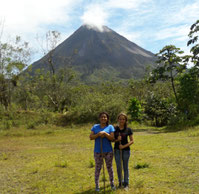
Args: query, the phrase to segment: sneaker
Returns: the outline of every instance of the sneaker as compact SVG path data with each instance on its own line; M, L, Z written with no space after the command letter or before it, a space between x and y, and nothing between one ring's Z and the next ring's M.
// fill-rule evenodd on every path
M116 190L116 188L114 184L111 184L111 188L112 190Z
M122 184L123 183L119 182L118 188L122 188Z
M95 191L97 192L101 191L100 190L99 186L96 186Z
M128 183L124 183L124 188L127 192L128 188Z
M124 188L125 191L128 191L129 188L127 184Z

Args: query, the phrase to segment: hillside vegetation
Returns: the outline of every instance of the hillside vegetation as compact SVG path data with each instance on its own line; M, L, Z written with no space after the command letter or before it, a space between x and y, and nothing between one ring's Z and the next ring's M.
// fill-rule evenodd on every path
M60 34L54 31L47 33L49 44L53 46L44 57L48 59L44 65L49 68L39 68L34 70L34 75L29 74L30 67L26 69L31 53L27 43L22 41L20 37L16 37L15 43L0 43L1 48L0 55L0 129L7 129L15 126L26 125L32 125L32 127L42 123L47 124L65 125L94 122L97 120L97 116L101 111L105 111L109 113L112 121L115 122L118 114L121 112L126 112L131 120L154 126L171 126L175 124L183 126L187 125L192 126L199 124L199 64L198 34L199 20L190 27L189 40L187 44L192 46L190 50L191 55L184 55L182 50L172 45L168 45L161 49L157 55L157 64L155 69L146 71L144 79L126 79L108 81L100 75L91 79L96 81L96 84L81 82L81 75L69 66L57 70L57 66L53 58L54 54L59 51L55 49L55 43ZM16 119L25 113L31 113L37 115L38 119L29 121L29 119ZM126 39L122 38L119 43L128 42ZM137 49L138 54L144 52L141 48ZM112 75L112 73L104 73L102 70L102 75ZM91 32L99 35L98 32ZM127 70L124 65L123 70ZM117 35L118 39L122 37ZM191 62L192 66L188 68ZM106 36L111 36L111 33ZM124 75L121 71L119 72ZM116 36L114 32L112 32Z

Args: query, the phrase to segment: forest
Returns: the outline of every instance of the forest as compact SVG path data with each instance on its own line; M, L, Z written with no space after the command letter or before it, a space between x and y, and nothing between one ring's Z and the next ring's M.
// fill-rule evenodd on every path
M159 127L166 126L174 126L180 129L186 126L190 126L199 125L199 44L198 40L199 24L199 19L190 28L187 45L190 49L190 55L185 55L183 51L174 45L166 45L156 54L157 58L157 65L155 69L146 68L145 76L141 79L132 79L125 81L112 82L108 81L100 82L97 84L86 84L79 79L79 75L70 67L56 71L51 57L59 36L58 32L52 31L47 34L51 44L50 49L44 52L48 58L46 65L50 68L48 72L38 68L33 75L30 68L29 63L32 54L28 43L23 41L21 37L17 36L14 42L0 42L0 130L5 130L14 127L25 126L29 129L34 129L36 126L49 124L63 126L76 124L93 123L97 121L99 112L104 111L110 113L111 122L115 124L118 113L123 112L128 114L130 121L147 125Z

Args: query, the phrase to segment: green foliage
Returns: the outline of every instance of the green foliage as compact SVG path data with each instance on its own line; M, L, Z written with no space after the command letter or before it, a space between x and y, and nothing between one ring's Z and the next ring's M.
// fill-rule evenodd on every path
M89 168L91 168L95 167L95 163L94 160L90 159L89 162Z
M47 111L36 112L30 111L18 111L16 106L16 111L14 107L9 111L0 111L0 129L4 129L2 130L9 129L15 127L26 126L27 129L34 129L38 126L40 125L53 124L55 123L55 119L54 114Z
M64 125L74 123L82 123L95 122L99 122L98 117L99 113L105 111L109 113L111 122L116 122L117 118L117 115L121 112L125 110L126 106L126 102L123 96L122 89L121 85L121 91L117 89L119 88L109 83L106 84L103 84L99 86L87 86L83 85L79 86L73 88L73 92L71 104L68 108L64 113L64 115L60 115L59 120L58 118L58 123L63 123L60 125Z
M188 72L182 75L179 79L179 92L178 90L179 101L180 107L179 105L178 109L185 114L188 119L192 119L195 117L199 114L199 105L198 101L199 97L199 83L198 74L195 70L195 68L191 68Z
M145 111L144 111L148 118L149 119L156 124L154 125L159 127L162 126L163 126L169 123L170 120L174 117L175 117L176 113L177 113L175 104L171 102L164 98L162 98L158 96L153 93L151 93L148 97L146 101L146 103L144 107L145 109Z
M30 50L27 42L23 42L19 36L16 36L15 42L13 43L2 43L0 40L0 104L4 106L7 109L10 104L11 104L12 100L13 91L18 84L21 72L27 67L27 64L30 59Z
M60 160L62 161L56 161L55 163L55 167L66 168L68 167L68 162L64 160Z
M131 98L129 101L128 114L130 114L131 118L131 120L133 120L140 121L141 119L142 113L142 109L140 101L135 98Z
M131 77L129 73L125 71L117 72L114 68L110 68L111 73L102 68L95 72L91 78L93 85L89 81L87 86L79 81L83 78L71 68L67 68L56 70L53 58L54 50L59 40L60 34L55 31L49 31L46 35L46 44L43 68L35 71L34 67L30 67L24 73L23 71L26 66L30 56L30 50L27 43L23 42L20 37L16 37L16 41L12 44L0 42L0 129L7 130L16 127L24 126L29 129L34 129L41 125L49 125L53 124L61 126L69 125L72 126L77 123L91 123L98 122L98 116L99 112L105 111L109 113L110 117L110 122L115 123L119 112L128 112L133 121L152 121L152 125L161 126L171 124L179 123L179 125L197 123L199 111L199 103L198 58L198 42L199 20L191 26L188 45L194 45L191 49L192 56L182 56L183 51L173 45L164 46L157 55L157 62L158 66L152 72L148 80L132 80L125 81L127 74ZM113 76L123 75L125 79L118 82L103 82L108 77L111 81ZM189 59L191 59L194 65L191 69L185 71ZM67 62L70 67L71 58ZM89 68L88 73L93 70ZM78 54L75 49L74 54Z
M8 155L4 152L0 154L0 160L8 160Z
M80 97L79 102L76 103L78 104L67 113L66 114L66 121L71 122L71 121L75 123L95 122L99 122L98 120L98 116L100 112L105 111L109 113L112 122L115 122L118 114L123 110L123 106L124 106L122 101L118 100L118 97L113 95L105 95L97 93L93 93L95 94L89 94L85 96Z
M186 68L187 63L183 61L183 59L180 55L184 53L184 52L179 49L181 48L177 48L173 45L170 45L166 46L160 50L161 51L157 54L158 58L157 64L158 62L158 67L153 70L149 80L151 83L155 83L158 80L163 80L161 81L170 80L172 86L173 92L175 96L176 100L177 103L178 101L178 99L176 91L175 82L174 82L176 77L178 74L183 72Z
M31 122L27 124L27 129L35 129L36 127L36 123L35 122Z
M10 120L4 120L3 125L4 123L4 129L10 129L12 126L12 121Z
M199 44L197 44L198 40L199 24L199 20L198 20L191 26L190 30L189 35L188 35L190 39L187 44L188 46L192 44L193 45L191 49L190 50L190 51L193 55L190 57L192 61L194 64L195 69L198 70L199 64Z
M145 163L141 163L143 164L139 163L137 164L136 164L134 168L137 169L149 168L149 164Z

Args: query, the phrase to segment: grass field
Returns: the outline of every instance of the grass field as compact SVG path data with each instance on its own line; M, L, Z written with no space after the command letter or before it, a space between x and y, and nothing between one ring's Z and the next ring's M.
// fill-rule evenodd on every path
M0 193L65 193L84 194L95 193L94 174L94 162L93 153L94 141L90 141L89 137L91 125L84 126L73 126L69 128L62 128L51 126L40 126L35 129L13 128L8 130L0 131ZM132 126L135 130L134 135L135 144L131 146L130 169L130 187L128 192L122 189L118 189L113 192L110 190L107 171L106 172L106 193L161 193L171 193L188 194L199 193L199 127L192 128L182 131L176 131L142 127L136 128ZM115 160L113 163L114 166L115 182L117 186ZM99 185L103 186L102 177ZM104 193L102 189L100 193Z

